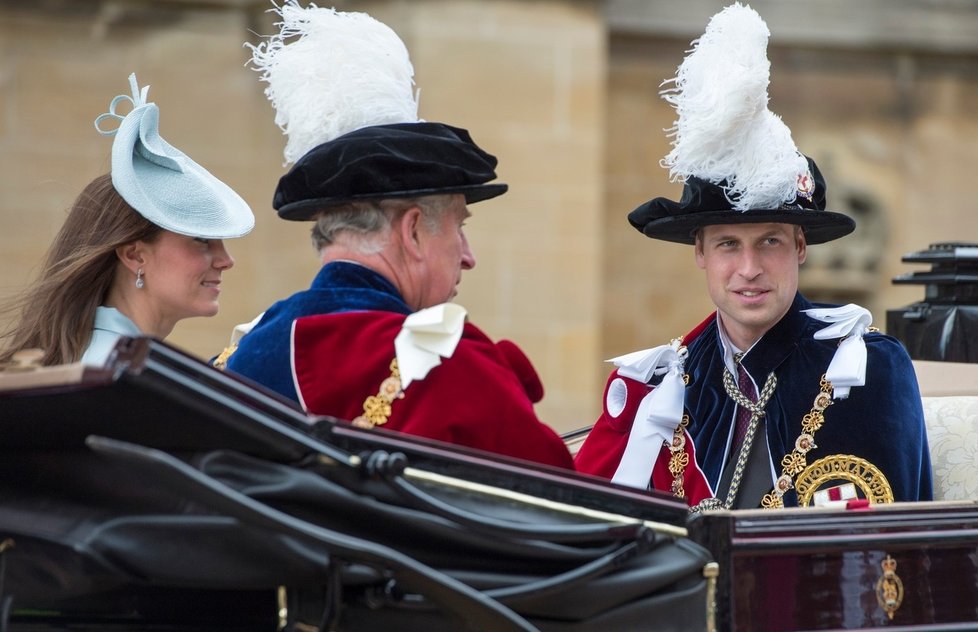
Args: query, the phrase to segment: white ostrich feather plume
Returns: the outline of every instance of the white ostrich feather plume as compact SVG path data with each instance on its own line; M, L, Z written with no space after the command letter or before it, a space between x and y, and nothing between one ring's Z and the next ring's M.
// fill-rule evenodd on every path
M676 108L678 118L667 132L673 137L672 150L662 161L674 182L693 175L716 184L727 180L725 191L735 210L774 208L797 197L797 177L808 172L807 161L794 144L790 131L780 118L768 109L768 86L770 78L770 64L766 52L770 32L762 18L748 6L735 3L715 15L678 69L676 77L663 83L675 85L661 92L662 97Z
M290 2L271 10L281 16L280 33L252 48L251 63L267 84L265 92L276 111L275 122L288 137L284 153L286 164L294 162L314 147L344 134L367 126L418 121L418 100L414 90L413 69L406 47L393 30L365 13L342 12L309 4L306 9Z

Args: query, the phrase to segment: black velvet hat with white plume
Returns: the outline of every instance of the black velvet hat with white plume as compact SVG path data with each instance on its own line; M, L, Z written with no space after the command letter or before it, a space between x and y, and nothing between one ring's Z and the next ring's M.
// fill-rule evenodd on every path
M280 180L272 204L282 219L307 220L332 207L356 200L403 198L456 193L464 195L468 204L504 194L508 185L489 182L495 179L496 158L480 148L465 129L419 119L412 65L404 43L390 28L365 13L341 12L311 4L304 8L292 0L274 10L281 16L280 33L252 48L252 64L267 84L265 92L276 111L276 122L288 137L284 153L286 164L295 163Z
M770 63L767 57L768 27L754 9L736 2L715 15L670 82L674 86L662 92L663 98L675 107L678 117L669 132L673 139L671 152L661 161L673 181L684 181L683 195L678 202L659 196L631 211L628 222L651 238L693 245L696 231L707 225L749 223L787 223L802 226L808 244L822 243L847 235L856 227L847 215L825 210L826 183L814 161L799 152L785 123L767 108Z

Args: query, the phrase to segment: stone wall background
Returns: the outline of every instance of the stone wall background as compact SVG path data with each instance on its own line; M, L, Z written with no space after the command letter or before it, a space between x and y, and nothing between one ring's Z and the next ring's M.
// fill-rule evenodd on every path
M627 225L624 215L654 195L680 195L657 162L669 149L663 131L672 121L672 112L656 94L712 14L727 3L698 0L619 1L575 0L376 0L337 2L338 9L367 11L390 26L404 39L414 61L423 117L464 127L500 160L499 180L511 184L508 195L475 205L467 228L479 265L465 275L458 300L490 336L517 340L537 366L548 392L539 415L562 431L592 422L597 415L609 357L662 343L688 330L712 309L690 248L648 240ZM28 284L75 194L93 177L108 170L111 140L97 135L91 124L115 95L128 92L127 75L134 70L161 109L161 135L237 189L257 213L256 230L228 244L238 264L226 275L219 316L180 322L169 341L205 358L223 349L234 324L249 320L276 299L307 286L318 267L305 224L280 221L269 204L281 173L284 141L242 44L274 31L267 3L250 0L0 0L0 298ZM885 311L923 298L922 286L892 286L891 277L915 269L899 262L902 255L941 241L978 241L978 222L971 204L978 142L978 38L965 37L969 25L978 24L978 2L953 3L865 0L854 13L833 0L770 0L751 3L771 25L771 108L787 122L799 147L817 160L830 185L830 208L859 214L860 228L845 240L812 248L801 282L812 297L863 303L885 324ZM901 37L900 13L918 21Z

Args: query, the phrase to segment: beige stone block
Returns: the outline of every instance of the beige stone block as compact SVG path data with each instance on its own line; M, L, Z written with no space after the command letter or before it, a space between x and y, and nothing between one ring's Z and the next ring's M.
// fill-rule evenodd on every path
M561 202L559 197L539 189L532 196L524 196L525 206L534 209L532 216L526 213L514 216L515 220L507 225L504 220L493 230L484 230L483 219L490 216L499 220L504 212L499 209L477 215L470 221L469 238L475 250L478 262L475 270L467 274L466 284L475 279L474 285L487 284L495 289L484 297L499 312L504 305L519 304L525 300L537 313L556 316L564 310L578 310L577 300L598 300L600 232L587 226L597 226L597 220L587 220L585 205L578 202ZM520 297L520 286L528 288L527 295ZM464 292L467 299L471 291L467 285Z
M13 111L10 103L13 91L11 87L12 75L12 65L9 61L9 56L6 47L0 44L0 150L10 142L9 137L10 129L9 120L13 115ZM2 29L0 29L0 42L4 41L5 36Z
M552 124L557 105L554 87L554 58L547 44L526 45L519 50L499 47L498 43L457 40L429 40L414 53L418 66L418 82L421 87L421 116L431 120L457 121L463 127L480 128L472 123L479 120L481 126L500 127L506 126L543 128ZM421 69L438 67L436 79ZM509 95L504 103L497 101L498 94ZM443 63L448 59L453 60L449 66ZM442 61L435 65L434 59Z
M604 31L596 29L588 34L586 38L568 46L558 59L559 84L567 94L562 96L566 101L566 125L561 129L565 133L573 133L580 129L590 129L597 125L598 132L603 135L605 110L607 103L605 94L607 78L606 73L607 63Z
M588 362L587 358L596 358L594 328L578 329L563 327L547 336L545 354L538 369L545 388L545 397L537 407L538 416L561 433L591 424L596 420L601 410L600 396L606 374L606 367L597 359ZM567 361L570 357L577 361Z
M585 199L591 203L604 195L604 180L595 175L595 170L600 169L603 163L601 159L603 144L596 128L575 137L559 138L551 136L543 137L532 143L513 142L513 159L506 164L507 177L514 182L515 193L537 195L544 192L553 198L554 203L560 203L569 199ZM596 215L600 215L600 209L591 206L586 212Z
M245 35L243 20L207 20L196 31L185 26L196 18L206 18L207 13L196 13L185 22L178 21L172 24L135 26L125 21L102 28L96 20L53 20L39 27L55 45L48 47L37 46L38 32L20 36L15 47L18 52L13 89L20 119L18 129L22 142L71 145L105 143L90 126L96 116L106 111L112 96L129 93L128 74L135 71L141 85L151 85L149 98L161 107L161 133L175 145L194 155L195 144L187 138L203 138L242 128L244 122L222 85L248 76L241 45Z
M71 203L84 186L93 178L103 172L97 160L88 156L54 155L43 152L29 151L0 151L0 217L5 222L23 220L37 223L38 230L52 221L58 226Z
M108 109L109 102L115 94L129 91L122 72L113 73L115 80L114 87L102 78L103 71L91 62L60 58L50 55L22 56L16 65L10 87L12 92L11 99L15 122L10 135L12 145L21 148L33 147L53 152L67 152L100 148L108 155L112 142L99 135L93 126L94 119Z
M429 119L459 121L461 125L473 120L495 127L569 129L592 116L601 103L602 70L599 66L603 41L601 25L585 12L567 11L565 7L537 5L531 8L514 3L417 3L409 34L399 31L408 43L421 91L421 114Z

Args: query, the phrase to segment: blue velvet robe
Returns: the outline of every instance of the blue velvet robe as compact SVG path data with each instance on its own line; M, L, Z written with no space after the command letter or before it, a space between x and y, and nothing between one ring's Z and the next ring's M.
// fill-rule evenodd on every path
M309 288L272 305L253 329L241 339L238 347L228 361L227 368L254 380L297 402L298 398L293 381L290 363L291 335L292 324L295 319L306 316L364 310L378 310L409 315L411 310L391 283L381 275L361 265L345 262L332 262L322 267Z
M932 500L931 466L920 396L910 357L898 340L880 333L866 334L867 358L866 385L852 388L848 399L838 399L824 411L825 423L815 434L816 448L807 454L808 465L827 455L850 454L867 460L881 470L890 483L896 501ZM766 408L766 435L776 477L782 474L781 458L792 450L801 430L802 416L809 412L820 389L819 383L837 348L838 340L814 340L813 334L827 325L801 312L814 306L798 293L787 315L750 349L741 361L760 389L770 372L775 372L779 383ZM717 490L726 456L736 404L727 395L722 384L723 354L715 319L688 347L686 371L690 376L685 402L690 418L689 432L694 440L698 462L712 488ZM794 488L783 496L786 507L798 505Z

